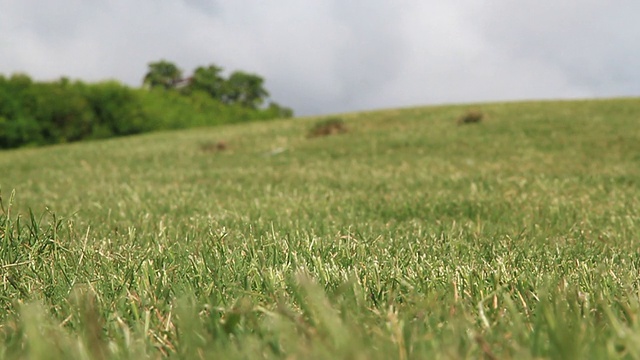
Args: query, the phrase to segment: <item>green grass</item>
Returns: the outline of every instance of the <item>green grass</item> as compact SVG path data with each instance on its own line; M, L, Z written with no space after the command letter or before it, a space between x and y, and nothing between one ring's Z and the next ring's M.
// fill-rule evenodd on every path
M640 358L640 99L591 101L510 103L473 106L485 114L482 123L460 126L455 122L468 109L464 106L431 107L341 115L348 133L310 139L305 136L319 119L299 119L174 132L0 153L0 185L3 193L0 220L0 359L212 358L365 359L457 358L522 359ZM210 147L219 140L228 144L223 152Z

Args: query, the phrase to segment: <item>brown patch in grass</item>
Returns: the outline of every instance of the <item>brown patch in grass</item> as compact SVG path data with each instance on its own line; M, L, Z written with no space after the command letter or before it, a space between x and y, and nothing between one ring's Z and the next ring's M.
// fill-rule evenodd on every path
M481 111L477 110L468 110L465 114L458 118L457 123L459 125L471 124L475 124L479 123L483 120L484 116L484 115Z
M204 151L205 152L221 152L227 150L229 147L228 143L223 140L219 140L221 141L213 142L213 141L201 143L200 146L200 150Z
M341 118L334 117L332 118L328 118L324 120L317 122L309 132L307 136L309 138L313 138L317 137L335 135L344 133L348 132L348 130L343 119Z

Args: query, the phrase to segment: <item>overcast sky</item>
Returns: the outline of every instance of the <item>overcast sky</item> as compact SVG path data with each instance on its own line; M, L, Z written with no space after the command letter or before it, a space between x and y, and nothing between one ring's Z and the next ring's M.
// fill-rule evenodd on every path
M49 80L65 76L91 81L114 79L139 87L149 62L164 59L174 62L188 74L199 65L217 64L229 71L238 69L263 75L274 100L291 107L300 115L322 114L370 109L430 104L523 99L640 96L640 1L632 0L298 0L0 0L0 74L24 72L39 80Z

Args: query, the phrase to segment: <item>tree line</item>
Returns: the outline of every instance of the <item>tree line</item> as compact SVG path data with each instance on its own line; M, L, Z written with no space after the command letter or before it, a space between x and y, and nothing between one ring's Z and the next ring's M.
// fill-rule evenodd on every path
M65 78L46 82L36 81L26 74L0 75L0 148L10 148L32 145L43 145L136 134L151 131L226 124L247 121L265 120L293 116L293 111L269 100L269 93L264 87L264 80L258 75L237 71L225 78L220 67L213 65L197 68L191 76L184 77L180 68L165 60L150 63L141 88L133 88L115 81L91 83Z

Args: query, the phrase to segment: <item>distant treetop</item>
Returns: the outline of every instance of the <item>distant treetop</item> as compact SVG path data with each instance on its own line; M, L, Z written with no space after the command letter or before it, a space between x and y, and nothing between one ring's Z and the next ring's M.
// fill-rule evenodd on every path
M228 105L239 105L246 108L257 109L263 106L269 96L269 92L264 88L264 80L261 76L241 71L234 71L227 79L222 75L223 69L215 64L211 64L205 67L201 66L197 68L191 76L184 78L181 70L174 64L165 60L149 63L148 71L143 80L143 86L150 88L162 88L170 90L177 90L187 95L197 91L206 93L214 99ZM275 103L271 102L268 107L279 106Z

